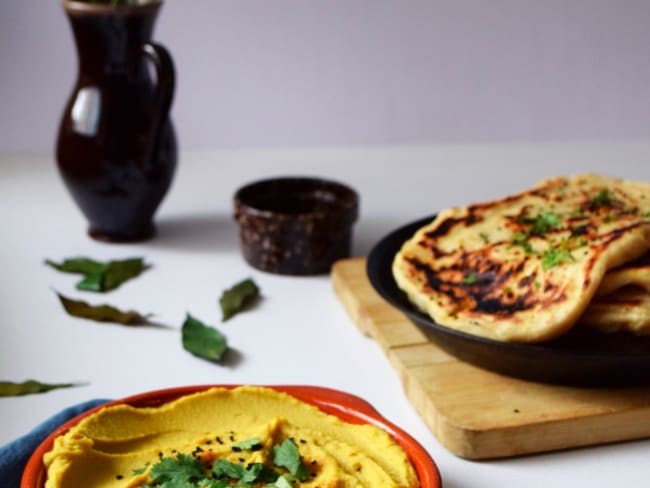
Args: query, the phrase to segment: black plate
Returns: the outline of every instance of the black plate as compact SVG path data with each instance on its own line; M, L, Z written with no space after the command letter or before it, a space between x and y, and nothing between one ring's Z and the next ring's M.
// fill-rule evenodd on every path
M413 235L416 230L432 220L431 216L401 227L383 238L370 252L367 263L367 273L372 286L387 302L398 309L425 332L430 339L447 352L461 360L482 368L506 375L529 380L548 383L587 386L613 386L650 385L650 337L640 337L629 334L607 334L581 327L574 327L570 332L555 340L540 344L505 343L468 334L441 326L413 307L394 280L391 269L393 259L403 243Z

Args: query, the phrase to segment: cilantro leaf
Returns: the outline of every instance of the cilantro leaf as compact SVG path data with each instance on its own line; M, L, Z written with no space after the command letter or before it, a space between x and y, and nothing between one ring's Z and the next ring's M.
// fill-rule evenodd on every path
M252 279L246 279L223 292L219 301L222 312L222 321L226 321L238 313L242 311L257 300L259 296L259 288Z
M477 281L477 277L476 273L472 272L469 272L465 277L463 281L463 284L470 285L474 285Z
M255 451L260 450L263 446L261 439L257 437L247 439L239 442L232 445L231 450L238 452L243 450L250 451Z
M225 480L216 480L207 479L200 481L196 488L227 488L231 485Z
M513 235L513 237L511 241L513 244L522 244L526 242L529 237L528 234L522 233L521 232Z
M554 212L550 211L551 212L545 212L540 214L535 217L532 223L532 233L538 235L544 235L550 230L557 228L561 224L561 220L558 214Z
M207 478L200 481L198 485L194 485L194 487L199 488L227 488L231 485L225 480L212 480Z
M225 337L218 329L206 325L189 314L188 313L182 327L182 343L185 350L199 357L213 361L217 361L221 359L227 348L227 342Z
M286 468L289 472L301 481L306 481L309 477L309 472L299 453L298 447L293 440L287 439L280 444L273 447L273 452L274 456L273 461L276 466L282 467Z
M218 478L223 478L225 477L236 480L240 480L244 477L245 473L245 469L243 465L231 462L225 459L220 459L212 466L212 473Z
M150 477L154 483L174 483L170 485L175 487L182 483L189 483L197 481L205 477L204 470L200 460L192 456L179 453L176 459L170 458L164 458L154 465L151 470Z
M555 247L550 247L542 254L542 268L546 270L564 263L570 260L573 261L575 259L569 250L565 248Z
M271 483L276 481L278 477L278 474L270 468L261 463L254 463L248 466L247 466L241 479L242 483L252 483L258 481L260 482Z
M271 486L274 488L293 488L293 484L292 483L286 475L281 475Z
M592 199L591 203L592 207L609 206L613 204L614 198L612 193L609 189L605 188L600 190L598 194Z
M511 242L514 245L518 245L522 246L526 254L533 254L534 252L532 246L528 240L530 236L526 233L519 232L513 235Z

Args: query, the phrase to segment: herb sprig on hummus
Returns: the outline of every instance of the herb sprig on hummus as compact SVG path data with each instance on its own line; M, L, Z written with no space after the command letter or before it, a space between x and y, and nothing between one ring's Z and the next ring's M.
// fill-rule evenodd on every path
M274 445L272 450L273 454L272 465L259 462L246 462L245 458L240 458L237 463L224 458L215 459L210 451L196 450L191 455L180 453L173 457L163 457L149 468L145 467L134 470L133 474L137 476L147 473L148 481L138 486L145 488L223 488L235 486L241 488L265 487L270 488L289 488L298 486L298 482L306 481L312 477L300 454L298 446L293 440L288 438L281 443ZM232 452L257 451L262 447L260 439L254 438L231 445Z

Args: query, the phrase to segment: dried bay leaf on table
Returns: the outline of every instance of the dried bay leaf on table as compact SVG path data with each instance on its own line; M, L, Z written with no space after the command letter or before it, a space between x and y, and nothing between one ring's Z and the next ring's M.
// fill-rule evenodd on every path
M91 305L86 302L69 298L57 292L58 297L66 312L71 316L88 319L101 322L112 322L130 326L143 325L152 325L148 318L152 315L143 315L135 311L122 311L110 305Z
M200 321L189 314L188 313L182 327L182 343L185 350L199 357L212 361L219 361L227 349L227 342L225 337L220 331L213 327L205 325Z
M74 258L69 258L65 259L60 264L48 259L44 260L46 264L55 269L62 272L76 274L95 274L103 272L106 266L104 263L85 257L78 257Z
M246 279L223 292L219 301L222 313L222 321L226 321L252 304L259 298L260 294L259 288L252 279Z
M145 263L143 258L139 257L120 260L113 260L106 262L97 261L86 257L66 258L61 264L48 259L45 263L56 270L67 273L82 274L84 278L75 285L78 289L87 291L104 292L112 290L118 287L125 282L136 277L151 266Z
M103 278L103 286L105 291L111 290L119 286L126 281L136 277L150 267L144 262L143 258L131 258L117 261L109 261L108 265Z
M28 380L21 383L6 381L0 381L0 397L19 396L31 394L42 393L57 389L81 386L81 383L69 383L51 384L39 382L35 380Z

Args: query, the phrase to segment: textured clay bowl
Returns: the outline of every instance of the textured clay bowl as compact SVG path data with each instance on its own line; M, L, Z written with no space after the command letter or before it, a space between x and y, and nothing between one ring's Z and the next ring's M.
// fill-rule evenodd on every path
M442 484L437 466L427 452L415 439L379 414L368 402L356 396L337 390L314 386L290 385L266 386L293 396L347 422L355 424L371 424L383 429L403 448L409 457L417 473L421 488L440 488ZM172 388L147 392L111 402L94 408L70 420L55 430L42 442L29 459L22 477L20 488L43 488L45 481L45 469L42 462L43 455L52 449L55 438L64 433L85 417L108 405L127 404L138 407L153 407L162 405L179 397L217 386L225 388L234 388L240 385L199 385Z
M257 181L240 188L234 196L235 220L239 223L241 248L245 259L252 267L268 272L289 275L312 275L328 273L336 260L349 256L352 238L352 227L358 216L359 198L354 190L338 182L311 177L281 177Z

